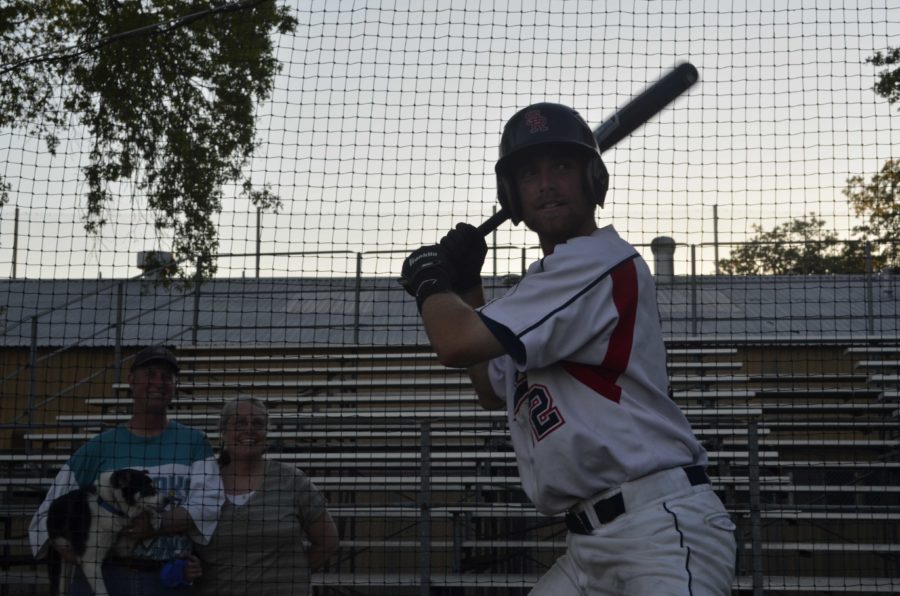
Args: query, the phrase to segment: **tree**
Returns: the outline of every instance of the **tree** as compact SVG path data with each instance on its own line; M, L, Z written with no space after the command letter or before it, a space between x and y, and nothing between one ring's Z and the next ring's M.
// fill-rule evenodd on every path
M724 274L745 275L829 274L864 272L866 265L865 256L858 243L840 241L834 233L825 229L825 220L817 218L813 212L808 217L798 218L776 226L771 231L764 231L761 226L753 225L756 236L731 252L731 258L719 260L720 269Z
M266 188L255 188L244 171L257 145L254 112L256 103L270 96L279 65L274 55L271 34L293 32L297 21L273 0L245 0L224 5L210 0L97 0L78 2L63 0L10 0L0 11L0 56L4 65L0 78L0 126L16 126L41 137L51 154L57 147L55 132L63 124L63 115L74 115L89 135L88 163L82 168L87 190L85 229L97 234L106 222L106 213L119 202L142 197L160 235L171 236L178 273L184 276L193 270L205 277L215 272L214 256L219 246L215 217L220 212L225 185L236 184L242 196L261 209L278 209L281 201ZM0 207L8 198L9 184L0 178Z
M848 185L843 192L849 199L857 215L867 217L867 223L855 227L854 231L860 234L863 240L870 242L878 267L900 268L900 160L887 160L879 173L872 176L871 180L867 183L863 176L855 176L848 179Z
M867 222L853 229L866 240L872 242L876 255L882 266L896 268L900 267L900 160L892 159L886 161L880 172L872 176L871 180L867 183L863 176L855 176L850 178L844 193L849 199L857 215L867 217ZM900 48L888 48L885 53L878 52L866 61L876 66L895 67L882 69L878 74L874 89L877 94L887 99L890 104L900 103Z

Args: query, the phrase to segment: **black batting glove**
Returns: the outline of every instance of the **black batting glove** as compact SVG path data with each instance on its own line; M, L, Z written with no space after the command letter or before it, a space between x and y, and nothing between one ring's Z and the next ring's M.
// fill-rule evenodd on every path
M420 313L425 300L434 294L452 290L455 279L455 272L443 248L438 245L422 246L410 254L403 262L400 283L408 293L416 299L417 306Z
M444 249L446 255L456 272L456 279L452 287L455 292L461 293L482 285L481 272L488 250L484 235L473 226L466 223L460 223L440 241L440 247Z

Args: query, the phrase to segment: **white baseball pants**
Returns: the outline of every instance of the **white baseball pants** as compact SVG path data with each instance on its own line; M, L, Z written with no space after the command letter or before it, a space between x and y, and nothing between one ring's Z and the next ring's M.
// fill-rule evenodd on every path
M735 526L720 500L708 483L692 487L680 468L659 472L620 487L625 503L625 513L587 534L568 532L567 551L530 591L531 596L598 596L603 595L652 596L721 596L730 594L735 570L736 542L734 532ZM599 496L604 499L619 488Z

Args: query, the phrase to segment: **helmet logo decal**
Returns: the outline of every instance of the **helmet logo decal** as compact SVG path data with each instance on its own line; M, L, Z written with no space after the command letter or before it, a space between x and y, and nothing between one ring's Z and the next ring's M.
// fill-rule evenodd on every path
M531 110L524 115L525 123L528 127L530 134L549 131L548 122L546 118L541 114L540 110Z

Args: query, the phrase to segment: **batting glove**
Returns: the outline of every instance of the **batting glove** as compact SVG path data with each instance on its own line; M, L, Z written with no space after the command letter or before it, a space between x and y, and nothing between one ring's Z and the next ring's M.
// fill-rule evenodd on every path
M415 298L420 314L425 300L434 294L452 290L455 278L455 274L452 266L443 248L438 245L422 246L413 252L405 259L402 267L400 283L409 294Z
M454 268L456 273L456 280L452 287L453 290L459 293L482 285L481 272L488 250L484 235L473 226L465 223L460 223L441 240L440 244Z

